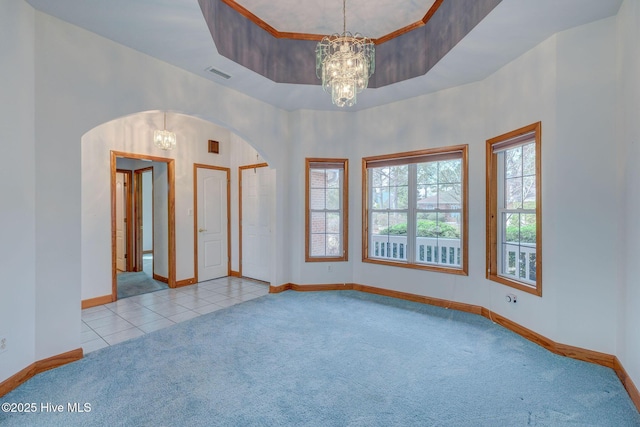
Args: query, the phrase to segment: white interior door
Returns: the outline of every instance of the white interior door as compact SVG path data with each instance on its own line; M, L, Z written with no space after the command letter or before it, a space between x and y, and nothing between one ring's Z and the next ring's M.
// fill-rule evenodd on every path
M116 269L122 271L126 271L126 243L127 239L126 232L126 173L117 172L116 175Z
M242 169L242 256L241 263L243 276L268 282L270 281L272 213L275 199L275 171L267 167Z
M197 168L197 211L196 223L198 227L198 282L204 281L228 275L228 222L227 205L228 201L227 192L227 171L204 168Z

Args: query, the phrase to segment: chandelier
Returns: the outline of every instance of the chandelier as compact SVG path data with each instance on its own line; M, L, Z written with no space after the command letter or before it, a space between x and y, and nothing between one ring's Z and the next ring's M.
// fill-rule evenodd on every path
M176 133L166 130L166 113L164 113L164 123L163 130L154 130L154 144L159 148L166 150L170 150L176 147Z
M343 33L324 37L318 44L316 48L316 76L321 79L324 91L331 94L333 104L339 107L352 106L356 104L357 94L367 87L369 78L375 71L375 47L372 41L358 33L354 35L346 31L346 0L343 0Z

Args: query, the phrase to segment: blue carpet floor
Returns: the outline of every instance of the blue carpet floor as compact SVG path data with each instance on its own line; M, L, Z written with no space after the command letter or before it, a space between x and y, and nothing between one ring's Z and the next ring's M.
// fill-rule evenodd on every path
M117 295L118 299L124 298L164 289L168 289L169 286L159 281L154 280L152 276L142 270L141 272L133 272L119 273L117 276Z
M80 361L38 375L1 399L1 403L35 402L39 413L13 414L0 412L0 426L475 426L640 426L640 416L612 369L557 356L480 316L352 291L335 292L303 293L288 292L262 297L91 353ZM65 405L63 413L41 413L39 404L48 402ZM90 412L69 413L67 403L90 404Z

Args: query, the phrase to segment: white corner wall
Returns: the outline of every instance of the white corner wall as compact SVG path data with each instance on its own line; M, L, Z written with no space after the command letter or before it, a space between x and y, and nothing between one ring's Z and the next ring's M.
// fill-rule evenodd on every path
M555 236L554 255L550 261L548 257L542 261L548 266L551 260L554 267L551 285L558 289L557 302L557 341L611 354L616 353L617 313L617 294L621 281L619 261L625 252L618 229L616 215L621 209L619 143L616 137L616 18L612 17L562 32L558 34L557 56L556 145L552 154L556 167L550 181L544 188L553 187L555 196L546 203L553 206L553 216L548 218L547 223L556 225L550 234Z
M0 174L0 268L2 272L0 306L0 337L6 338L7 349L0 354L0 383L35 361L35 300L36 290L35 259L35 221L36 199L35 195L34 112L34 25L35 21L34 10L23 1L1 1L0 6L0 55L3 64L0 68L0 144L3 159Z
M618 350L616 354L637 387L640 388L640 316L640 288L637 277L638 273L637 266L640 253L640 194L638 190L640 183L640 129L638 125L640 117L640 37L640 2L636 0L625 0L622 5L618 14L618 43L617 47L618 91L619 99L617 112L618 122L618 138L622 149L619 154L621 167L618 178L624 181L620 191L623 202L620 218L620 244L625 248L620 264L622 275L622 285L618 298Z

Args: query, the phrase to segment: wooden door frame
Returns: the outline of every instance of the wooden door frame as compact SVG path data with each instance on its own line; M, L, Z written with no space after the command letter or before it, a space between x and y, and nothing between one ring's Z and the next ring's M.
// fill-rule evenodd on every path
M134 228L134 255L135 253L133 271L137 272L142 271L144 266L143 261L143 235L140 231L143 225L143 211L142 207L143 203L143 187L142 182L144 173L150 172L153 180L153 167L148 167L146 168L138 169L134 170L134 185L133 189L134 195L134 205L133 209L135 221ZM154 208L153 203L153 187L152 190L152 212ZM153 226L151 231L153 235Z
M198 177L197 173L198 168L204 169L215 170L226 172L227 186L227 276L229 276L231 271L231 213L230 209L231 205L230 198L230 168L194 163L193 168L193 177L194 205L193 209L194 213L193 220L194 244L194 273L195 283L199 283L198 270L198 257L199 253L198 248Z
M133 259L132 252L134 231L133 233L134 226L133 228L134 221L131 220L133 216L132 190L133 174L131 170L120 169L116 169L116 174L121 173L125 175L125 180L123 184L125 188L124 198L125 208L124 206L125 218L125 255L124 253L125 261L125 272L129 272L133 271Z
M176 288L176 263L175 212L175 159L158 157L149 155L115 151L111 150L110 155L111 185L111 209L112 265L112 300L117 301L116 251L116 193L115 189L116 183L117 158L127 158L137 160L148 160L167 164L168 204L168 284L169 288Z
M239 236L239 253L238 272L240 277L243 277L242 266L242 208L242 174L243 170L250 169L255 169L270 166L266 163L259 163L255 164L240 166L238 170L239 178Z

